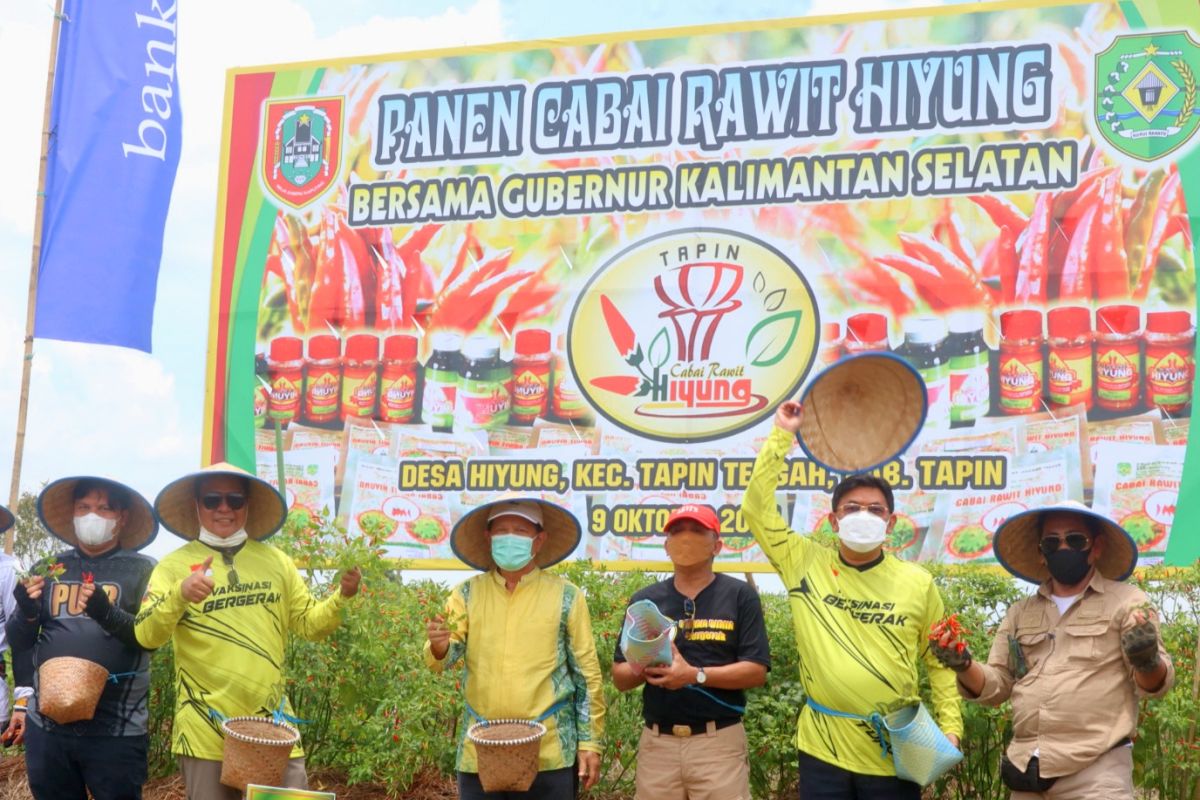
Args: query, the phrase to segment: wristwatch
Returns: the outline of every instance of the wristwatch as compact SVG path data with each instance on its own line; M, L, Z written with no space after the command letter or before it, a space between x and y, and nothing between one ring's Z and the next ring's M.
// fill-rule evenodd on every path
M705 684L707 680L707 676L705 672L703 667L699 667L697 672L696 679L697 684L701 685Z

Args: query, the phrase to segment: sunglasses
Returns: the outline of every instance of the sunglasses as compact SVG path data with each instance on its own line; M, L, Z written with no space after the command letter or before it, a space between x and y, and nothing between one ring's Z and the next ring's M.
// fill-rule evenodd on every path
M227 505L230 510L237 511L241 509L246 505L247 499L243 493L237 492L224 493L216 492L211 492L204 495L200 498L201 505L207 510L212 511L218 510L223 502Z
M229 585L232 586L239 583L238 574L234 565L234 554L220 550L221 557L224 564L227 568L227 580Z
M1038 546L1043 555L1050 555L1060 550L1064 544L1072 550L1081 552L1089 549L1091 545L1091 539L1086 533L1072 532L1061 537L1057 536L1048 536L1041 539Z
M695 624L696 606L693 598L685 598L684 603L684 613L688 619L679 621L679 628L684 632L686 637L690 638L693 629Z

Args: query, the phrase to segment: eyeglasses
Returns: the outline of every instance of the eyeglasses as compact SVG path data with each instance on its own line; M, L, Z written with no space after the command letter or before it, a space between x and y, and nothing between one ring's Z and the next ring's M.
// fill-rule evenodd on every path
M223 501L230 510L237 511L241 509L246 505L247 499L243 493L237 492L226 493L216 492L211 492L201 496L200 501L204 508L210 511L214 511L219 509Z
M234 565L234 554L220 550L221 557L224 564L227 568L227 579L230 586L238 584L239 582L238 574Z
M874 503L865 506L861 504L853 502L846 502L839 507L838 512L839 517L855 514L864 511L878 517L885 518L890 516L891 512L885 505Z
M1041 539L1038 546L1043 555L1049 555L1059 551L1064 544L1072 550L1082 552L1091 548L1091 540L1088 535L1080 532L1071 532L1063 536L1047 536Z
M694 599L690 598L684 598L684 613L687 617L687 619L679 621L679 628L684 632L686 637L690 639L695 623L696 608Z

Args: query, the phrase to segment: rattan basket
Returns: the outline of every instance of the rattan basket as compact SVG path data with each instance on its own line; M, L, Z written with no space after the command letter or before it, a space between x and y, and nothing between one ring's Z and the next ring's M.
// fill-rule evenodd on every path
M485 792L523 792L529 789L537 775L539 762L540 741L547 728L539 722L513 719L500 719L475 723L467 730L467 736L475 746L479 778Z
M283 778L292 749L299 741L301 733L293 726L262 717L244 716L226 719L221 725L225 738L220 783L244 792L248 784L279 786Z
M47 660L38 669L38 680L37 707L39 713L60 724L92 719L109 676L108 670L95 662L75 657L55 657Z

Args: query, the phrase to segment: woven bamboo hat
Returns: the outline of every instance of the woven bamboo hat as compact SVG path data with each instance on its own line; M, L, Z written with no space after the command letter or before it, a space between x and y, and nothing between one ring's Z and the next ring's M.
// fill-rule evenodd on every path
M271 484L232 464L221 462L176 480L162 489L155 500L154 509L165 528L176 535L187 540L198 539L200 524L197 515L195 489L200 480L211 477L228 476L246 480L249 488L245 529L249 537L256 540L266 539L281 529L286 517L286 504L283 498Z
M837 473L856 473L870 470L903 453L917 436L924 423L928 402L926 385L916 369L899 357L883 352L871 352L843 358L822 372L810 383L802 397L803 414L797 438L805 454L827 468Z
M1038 546L1041 534L1041 522L1047 516L1054 513L1071 513L1093 520L1097 529L1104 532L1103 552L1096 566L1101 575L1111 580L1124 581L1132 574L1137 562L1137 547L1131 535L1115 522L1093 511L1081 503L1070 501L1056 506L1024 511L1009 518L998 528L993 538L994 551L1000 564L1014 576L1031 583L1040 584L1049 579L1050 575Z
M0 533L7 531L15 522L15 518L12 512L7 507L0 505Z
M458 558L474 568L485 572L495 568L486 531L488 520L511 513L541 525L548 538L533 559L540 568L548 567L568 557L576 548L581 538L581 528L573 514L561 507L538 498L523 497L502 500L476 508L461 518L452 530L450 540L452 550Z
M109 493L122 492L128 494L129 504L125 524L116 532L120 547L129 550L140 550L154 539L158 531L158 525L149 502L139 493L122 483L106 478L94 476L75 476L60 479L48 484L39 495L37 502L37 512L42 525L56 537L72 547L79 546L74 527L75 507L74 492L79 483L85 481L97 483Z

